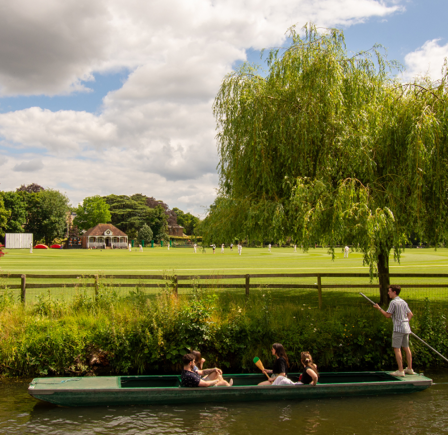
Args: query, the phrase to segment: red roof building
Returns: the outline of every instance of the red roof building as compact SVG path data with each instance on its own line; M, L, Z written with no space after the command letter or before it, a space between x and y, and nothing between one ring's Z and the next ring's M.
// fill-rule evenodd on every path
M86 249L94 248L95 249L113 249L120 248L124 249L128 248L128 236L123 232L111 224L98 224L82 235L82 247Z

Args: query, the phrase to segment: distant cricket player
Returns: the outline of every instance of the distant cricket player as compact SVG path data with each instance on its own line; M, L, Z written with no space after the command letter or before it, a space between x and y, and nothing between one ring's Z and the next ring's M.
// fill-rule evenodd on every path
M238 252L240 256L242 253L242 246L239 242L238 245Z
M197 244L196 243L193 245L194 251L194 253L198 252L196 251L197 249Z
M348 246L345 246L344 251L344 258L348 258L350 249Z
M271 244L269 244L268 247L268 251L271 252Z
M224 253L225 244L222 244L221 247L221 253Z

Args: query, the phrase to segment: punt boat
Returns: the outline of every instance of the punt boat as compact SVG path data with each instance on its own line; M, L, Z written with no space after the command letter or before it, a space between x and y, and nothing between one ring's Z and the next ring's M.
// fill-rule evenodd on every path
M375 371L363 372L334 372L320 373L317 386L305 385L281 386L258 386L257 384L266 379L262 374L243 374L225 375L226 380L232 378L234 383L232 387L212 387L184 388L180 387L181 377L176 375L125 376L103 377L80 377L36 378L29 384L28 393L36 399L62 406L74 407L132 405L171 405L201 403L218 403L314 399L413 393L424 390L432 385L432 380L422 375L407 375L403 377L394 377L391 372ZM290 373L289 378L296 381L300 373Z

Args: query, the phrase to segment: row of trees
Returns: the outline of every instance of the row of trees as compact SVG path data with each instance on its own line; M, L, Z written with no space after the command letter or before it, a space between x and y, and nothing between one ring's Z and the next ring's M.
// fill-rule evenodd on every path
M87 229L92 227L98 223L110 222L118 228L123 231L132 239L138 238L140 240L139 232L144 226L149 227L156 241L164 240L168 240L167 230L167 226L178 224L183 226L187 234L191 235L195 234L195 230L199 222L198 218L177 208L171 209L162 201L140 194L136 194L131 196L121 195L110 195L103 197L97 196L84 199L83 204L78 207L75 211L77 216L73 222L81 229ZM148 241L148 235L147 234L145 239L140 239ZM145 234L149 233L145 227Z
M0 238L7 232L15 233L26 232L33 233L36 241L42 240L48 245L56 238L63 238L67 233L67 221L68 213L75 211L74 225L80 230L86 230L100 223L111 223L124 232L132 239L137 238L144 234L144 240L148 241L154 239L158 241L168 239L167 227L176 223L179 215L179 223L186 228L188 234L192 234L199 220L190 214L178 209L171 210L164 202L139 194L129 196L121 195L95 196L85 198L82 204L75 208L70 207L68 198L60 192L33 184L28 186L22 186L16 191L0 192Z
M3 237L6 232L16 233L25 232L34 233L34 240L42 240L47 244L51 243L55 238L59 238L65 235L67 228L67 213L69 209L69 199L63 194L56 190L43 188L34 184L29 186L23 186L16 191L0 192L0 236Z
M202 226L204 241L232 239L285 240L289 237L305 250L316 243L333 247L342 241L356 246L364 255L364 263L380 275L381 303L387 302L389 259L391 251L398 260L402 247L412 233L436 245L446 241L448 230L448 78L446 62L440 81L434 83L427 77L406 84L393 77L396 65L387 61L379 47L353 56L347 53L342 31L334 29L320 33L310 24L301 33L292 28L289 35L290 46L269 52L267 75L245 64L225 78L214 103L214 111L218 128L219 171L220 181L219 193Z

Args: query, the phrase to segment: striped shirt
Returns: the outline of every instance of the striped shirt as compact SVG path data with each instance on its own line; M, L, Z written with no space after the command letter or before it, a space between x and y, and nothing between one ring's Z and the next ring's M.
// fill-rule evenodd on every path
M387 313L392 314L393 326L393 331L406 334L409 334L411 331L407 314L411 312L407 304L404 300L397 296L390 303Z

